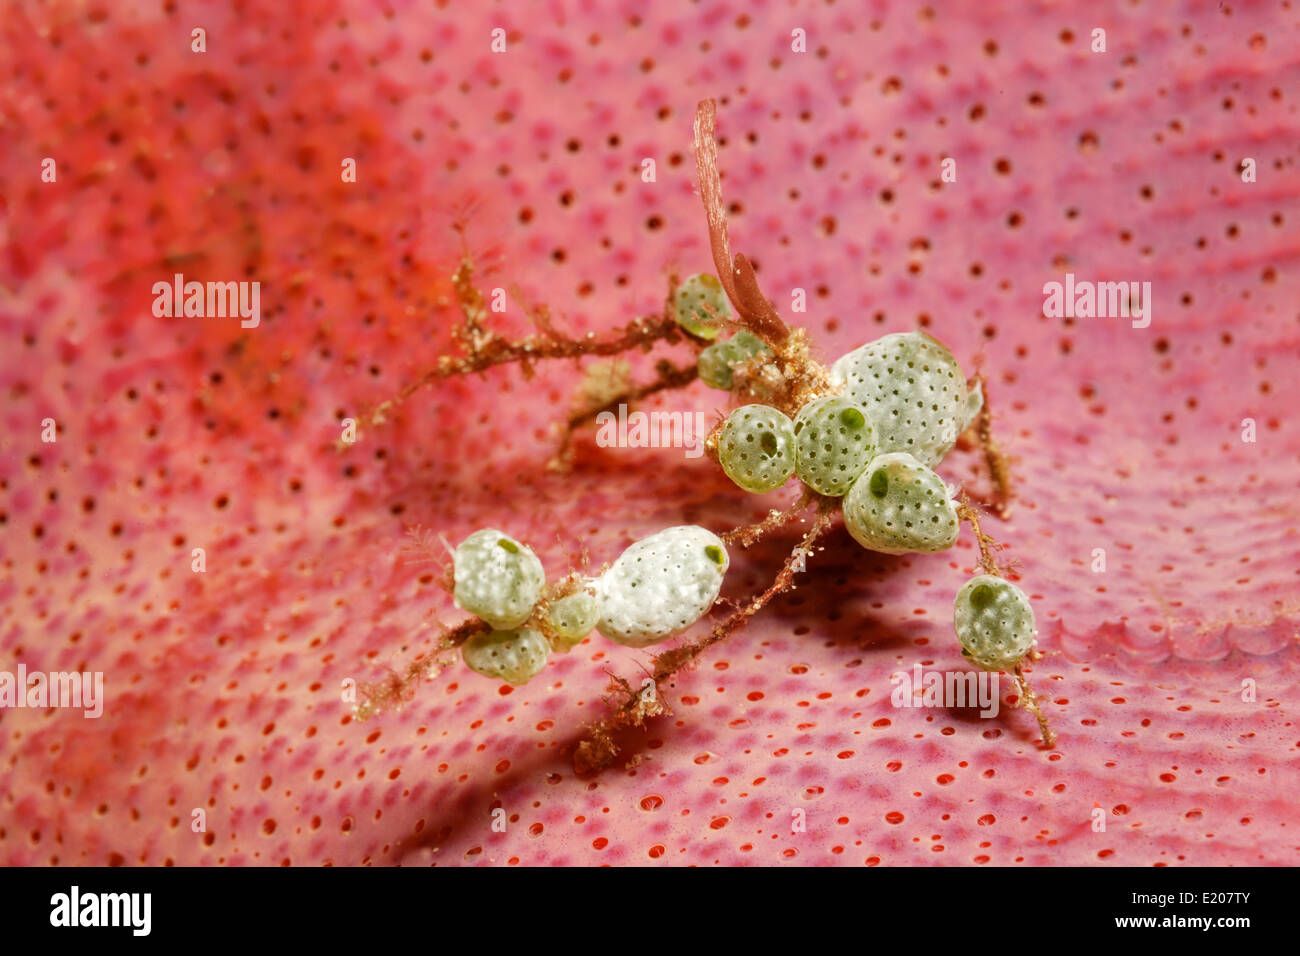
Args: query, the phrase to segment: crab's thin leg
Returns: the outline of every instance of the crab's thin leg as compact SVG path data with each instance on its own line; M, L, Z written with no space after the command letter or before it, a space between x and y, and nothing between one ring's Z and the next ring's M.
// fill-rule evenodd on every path
M994 495L990 504L999 517L1005 520L1009 517L1013 490L1013 481L1009 463L996 441L993 432L993 416L985 377L981 373L977 378L983 400L976 421L976 432L992 482Z
M460 356L441 355L434 366L392 398L381 403L362 418L371 428L385 423L389 413L417 392L440 380L485 371L493 367L518 362L529 373L534 362L549 359L574 359L586 356L612 356L637 348L648 349L657 341L675 343L687 338L671 315L648 316L634 319L609 338L598 338L591 332L576 338L556 330L542 312L541 332L515 341L508 340L486 328L484 321L487 311L483 293L472 283L473 265L466 257L453 275L452 282L463 318L453 333L466 351Z
M812 501L818 497L814 492L806 491L794 505L783 511L773 509L760 521L734 529L720 536L726 545L737 544L747 549L768 533L781 527L788 523L805 510Z
M994 554L1003 547L982 530L978 511L971 504L968 496L964 491L956 507L957 516L971 525L981 556L981 566L984 573L1000 577L1005 577L1003 570L999 565Z
M441 670L443 663L438 658L439 653L456 648L474 635L491 631L491 626L476 618L472 618L445 632L431 651L411 662L400 672L393 672L378 682L360 686L361 699L354 709L354 716L362 721L403 703L411 698L419 684Z
M688 366L677 366L666 360L662 360L656 366L657 376L653 381L621 392L598 406L575 410L561 426L562 434L556 453L547 466L549 470L564 470L570 459L572 438L577 429L596 418L601 412L615 410L619 404L630 405L660 391L685 388L698 378L698 366L693 364Z
M1057 738L1055 732L1051 729L1048 720L1039 703L1038 698L1032 689L1027 678L1023 673L1022 662L1017 662L1013 674L1021 700L1021 706L1030 711L1036 718L1040 728L1045 746L1049 748L1054 746Z

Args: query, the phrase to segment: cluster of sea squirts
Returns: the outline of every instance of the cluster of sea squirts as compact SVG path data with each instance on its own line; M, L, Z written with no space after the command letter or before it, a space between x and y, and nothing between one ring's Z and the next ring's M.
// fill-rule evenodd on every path
M773 491L795 477L816 494L839 499L846 528L857 543L869 550L891 554L940 552L955 544L960 525L952 490L934 470L982 409L982 391L971 388L951 352L932 336L919 332L888 334L845 354L832 364L829 377L837 392L812 399L791 418L778 408L760 403L745 404L730 412L717 438L717 458L725 472L741 489L758 494ZM462 659L474 671L518 686L541 671L551 653L569 651L594 630L615 643L642 648L681 634L713 607L730 561L724 542L710 530L694 525L669 528L633 543L600 576L576 580L561 597L543 601L547 576L531 548L496 528L475 531L454 550L454 601L492 628L469 638L462 646ZM984 574L971 579L956 594L953 624L966 657L985 670L1008 670L1030 651L1036 635L1034 615L1024 591L999 576ZM677 321L696 338L717 339L698 354L699 378L712 387L731 391L739 366L761 366L773 353L763 340L744 328L722 339L731 308L716 277L700 273L679 284L673 299Z

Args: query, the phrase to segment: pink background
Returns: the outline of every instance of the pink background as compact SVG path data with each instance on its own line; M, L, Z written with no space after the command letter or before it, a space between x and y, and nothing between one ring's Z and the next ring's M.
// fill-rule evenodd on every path
M366 3L200 4L194 3L4 4L1 193L0 670L103 670L108 701L99 721L65 710L0 710L0 860L36 864L1296 864L1299 452L1297 13L1293 3L1017 4ZM977 562L969 534L948 554L895 558L862 552L838 526L794 591L665 690L673 714L630 736L619 764L593 779L574 776L569 751L601 709L606 667L633 678L648 656L593 638L514 692L455 665L399 712L355 722L338 689L404 665L461 616L404 535L414 525L458 539L487 524L529 541L554 577L584 548L597 568L637 537L680 522L725 530L790 501L795 489L751 497L681 450L596 449L589 431L567 476L542 469L579 376L572 363L500 371L426 390L344 455L334 451L340 420L392 395L453 346L449 278L461 248L450 223L464 213L482 285L510 290L502 332L526 331L525 301L546 303L562 327L599 332L660 309L669 273L711 270L691 148L692 111L715 96L732 238L783 315L806 326L827 362L874 336L923 326L986 375L1020 493L1011 521L990 520L1035 604L1046 658L1033 671L1061 741L1045 752L1031 717L891 707L892 671L960 668L950 602ZM180 270L188 279L261 281L262 322L153 317L151 285ZM1042 285L1077 278L1153 283L1153 323L1042 317ZM796 539L793 530L734 558L724 594L738 599L765 586ZM725 412L725 397L698 384L649 407ZM940 468L949 481L983 482L976 455L957 451ZM942 157L957 159L958 182L938 183ZM808 291L808 313L789 313L793 288ZM358 182L340 183L342 158L357 159ZM40 442L44 417L58 420L58 443ZM207 53L190 52L193 27L207 30ZM192 548L206 548L207 573L190 571ZM40 181L42 158L57 160L57 183ZM1106 53L1089 51L1092 28L1106 29ZM657 182L641 182L642 158L656 159ZM496 26L507 30L507 52L488 49Z

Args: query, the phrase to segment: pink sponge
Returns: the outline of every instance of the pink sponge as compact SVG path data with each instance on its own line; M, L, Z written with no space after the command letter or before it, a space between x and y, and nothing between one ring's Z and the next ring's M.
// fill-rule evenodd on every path
M106 702L98 720L64 708L0 710L0 859L9 864L775 863L1294 864L1300 563L1296 349L1296 65L1278 38L1295 30L1294 12L1251 6L1094 4L1086 22L1053 7L725 4L384 5L355 2L277 4L233 14L149 3L6 7L0 28L10 94L3 102L0 413L0 669L103 671ZM607 670L632 675L647 655L593 637L518 690L455 666L424 686L403 710L357 722L347 692L409 662L461 616L404 534L413 525L459 540L478 527L502 527L535 549L554 580L584 547L597 568L641 536L681 523L725 531L788 501L737 490L715 466L674 449L601 448L581 437L572 473L544 470L580 372L571 361L495 371L422 390L341 453L343 423L410 384L455 346L450 279L466 235L483 289L503 291L494 329L518 336L539 302L567 329L602 331L661 308L668 276L711 269L690 141L695 103L718 97L720 154L734 246L757 262L760 284L786 319L805 326L827 362L875 336L922 327L983 370L1020 493L1010 521L988 521L1035 606L1045 653L1033 676L1061 740L1045 751L1026 712L894 706L892 673L964 668L952 627L952 597L978 563L968 537L946 555L869 555L838 528L791 593L663 691L672 713L629 735L617 766L589 780L573 775L570 749L602 711ZM1151 282L1149 327L1121 318L1044 318L1044 287L1077 280ZM153 285L185 280L260 282L260 319L155 317ZM777 538L734 556L723 594L737 600L767 585L795 538ZM723 394L696 384L649 407L714 413ZM984 481L977 455L957 451L939 467L949 481ZM632 360L643 377L659 354Z

